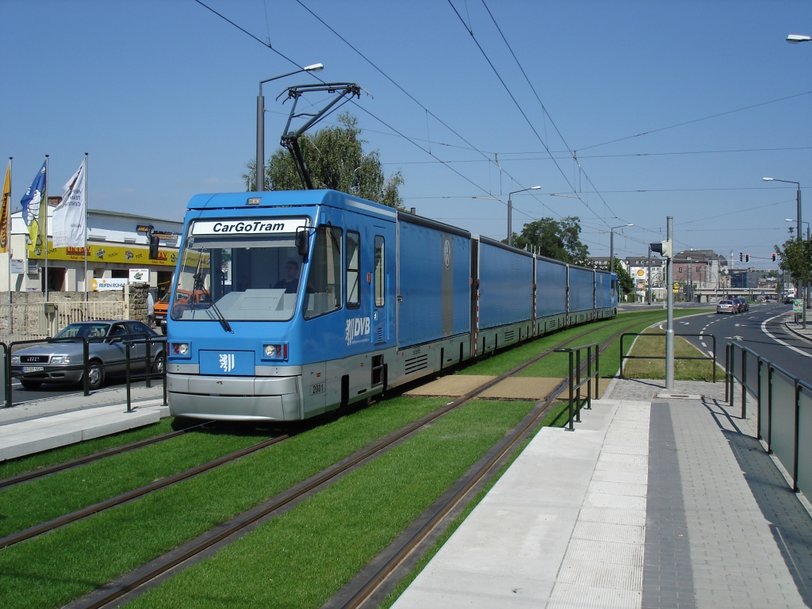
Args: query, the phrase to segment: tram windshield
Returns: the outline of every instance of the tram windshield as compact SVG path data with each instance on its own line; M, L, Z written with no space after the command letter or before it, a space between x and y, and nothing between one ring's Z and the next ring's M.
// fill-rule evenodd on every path
M248 234L213 234L209 231L198 229L192 224L181 254L181 265L178 271L176 293L187 295L184 299L176 298L170 315L173 320L216 320L226 327L228 321L282 321L291 319L296 308L303 260L295 245L295 232ZM306 220L300 218L297 225L306 226ZM209 226L215 226L213 222L204 222Z

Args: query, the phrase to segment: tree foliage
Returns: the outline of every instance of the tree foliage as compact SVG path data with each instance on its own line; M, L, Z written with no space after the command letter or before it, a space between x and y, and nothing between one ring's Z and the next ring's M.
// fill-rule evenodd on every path
M784 271L790 273L794 280L807 285L812 279L812 240L806 240L792 239L787 241L783 245L783 249L775 245L775 250L780 259L779 267Z
M404 204L398 190L404 181L400 171L385 179L379 155L376 151L364 153L363 146L366 142L360 137L361 131L357 124L357 119L345 113L338 117L339 125L323 128L312 134L306 133L299 138L299 145L308 168L315 188L334 189L402 209ZM271 190L289 190L302 189L303 185L291 154L283 147L274 153L265 169L266 183ZM252 190L254 185L253 164L249 164L249 173L243 176L247 189Z
M618 279L619 291L625 295L634 292L635 287L634 282L630 274L617 258L615 256L613 267Z
M566 217L558 221L550 218L543 218L524 225L521 234L513 237L513 243L516 247L532 250L541 255L568 263L588 266L588 247L580 241L580 223L578 217Z

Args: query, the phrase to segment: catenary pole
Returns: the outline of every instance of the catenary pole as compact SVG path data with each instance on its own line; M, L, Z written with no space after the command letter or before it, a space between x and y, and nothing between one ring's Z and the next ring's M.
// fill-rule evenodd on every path
M666 260L666 283L667 305L666 346L666 389L670 391L674 389L674 339L673 316L673 291L672 287L673 283L673 252L672 250ZM667 216L667 241L673 244L673 217Z

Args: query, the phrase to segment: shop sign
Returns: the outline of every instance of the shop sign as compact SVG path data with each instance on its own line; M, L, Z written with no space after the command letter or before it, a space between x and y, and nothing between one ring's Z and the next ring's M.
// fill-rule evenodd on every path
M150 277L150 273L149 269L143 268L138 269L129 269L129 283L149 283Z
M99 278L92 278L90 286L92 291L106 291L123 290L126 285L128 284L129 280L124 278L111 278L107 279Z

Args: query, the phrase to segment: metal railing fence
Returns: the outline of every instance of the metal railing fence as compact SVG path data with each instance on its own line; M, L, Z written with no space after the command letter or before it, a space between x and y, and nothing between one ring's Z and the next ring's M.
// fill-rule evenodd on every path
M798 379L782 368L765 359L749 348L735 343L729 343L726 348L726 399L730 406L734 406L736 380L741 384L740 406L742 419L747 417L748 395L753 396L757 409L757 437L762 443L768 454L772 454L781 465L789 478L789 483L794 492L803 492L808 496L812 488L812 385Z
M597 399L599 392L599 344L591 344L568 348L557 348L555 352L568 354L568 417L567 430L574 431L574 422L580 422L580 412L581 408L591 409L593 394L592 383L594 379L594 395ZM586 385L586 398L582 397L581 390ZM582 353L585 353L585 362L582 364Z
M144 380L147 387L152 387L152 379L160 379L163 385L163 405L167 404L166 371L166 336L147 337L131 335L123 335L114 337L100 337L96 338L78 337L55 339L51 338L14 341L7 345L0 341L0 356L2 356L2 374L4 407L12 407L13 358L15 351L30 345L82 341L82 379L81 384L85 397L91 393L89 377L90 366L100 361L91 356L90 343L109 342L121 342L123 349L123 359L114 362L117 371L126 380L127 410L131 412L131 385L134 380ZM138 358L132 358L132 348L139 344L145 344L144 355ZM110 363L101 362L101 368L105 376ZM119 370L123 361L123 370Z

